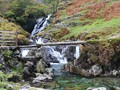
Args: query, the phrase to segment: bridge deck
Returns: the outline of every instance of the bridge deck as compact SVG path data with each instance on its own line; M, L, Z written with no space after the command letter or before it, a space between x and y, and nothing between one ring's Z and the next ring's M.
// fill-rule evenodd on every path
M32 48L44 46L50 46L63 45L73 45L86 44L86 41L72 41L70 42L54 42L44 43L33 45L26 45L15 47L17 46L0 46L0 48L13 48L11 49L18 48Z
M35 47L46 46L50 46L63 45L73 45L86 44L86 41L73 41L69 42L55 42L43 43L35 45L29 45L17 46L20 48Z

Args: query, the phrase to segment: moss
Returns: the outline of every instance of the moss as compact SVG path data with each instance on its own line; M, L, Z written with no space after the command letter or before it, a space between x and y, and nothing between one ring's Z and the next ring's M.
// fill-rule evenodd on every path
M87 40L94 39L99 39L99 35L97 34L89 34L85 36L86 41Z
M90 44L99 44L101 42L98 40L87 40L87 43Z
M29 39L24 36L25 35L19 34L18 36L18 40L19 44L28 44L29 43Z
M117 44L118 43L119 45L120 41L120 36L119 38L109 39L108 40L109 43L112 44Z

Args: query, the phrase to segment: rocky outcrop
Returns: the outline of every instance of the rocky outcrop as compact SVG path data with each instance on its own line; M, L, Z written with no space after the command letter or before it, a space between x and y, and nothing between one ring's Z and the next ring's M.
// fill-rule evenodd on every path
M85 76L120 76L120 55L119 57L120 51L120 45L119 43L114 41L114 42L112 41L108 43L104 42L101 42L101 44L99 43L94 43L94 44L92 43L81 47L81 55L79 59L77 60L72 61L74 62L69 62L68 64L63 67L63 69L67 72L69 72L79 74Z
M42 56L45 61L45 62L50 63L51 62L55 63L59 63L59 62L56 56L55 57L53 53L54 49L48 46L46 47L41 47L41 52Z

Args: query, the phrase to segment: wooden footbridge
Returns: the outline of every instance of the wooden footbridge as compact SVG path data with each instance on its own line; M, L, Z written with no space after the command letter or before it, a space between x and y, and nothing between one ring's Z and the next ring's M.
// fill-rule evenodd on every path
M33 45L21 45L23 46L18 45L18 34L17 30L15 31L6 30L4 31L5 30L0 30L0 48L3 49L1 48L5 49L5 48L9 49L24 48L33 48L31 47L37 48L43 46L48 46L63 45L73 45L86 44L86 41L77 41L63 42L56 42L44 43Z

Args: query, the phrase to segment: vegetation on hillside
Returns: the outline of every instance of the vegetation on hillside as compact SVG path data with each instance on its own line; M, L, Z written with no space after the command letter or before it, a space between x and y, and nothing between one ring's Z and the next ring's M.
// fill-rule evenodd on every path
M29 33L24 30L23 29L23 28L18 25L8 21L8 20L1 17L0 18L0 30L9 30L16 31L17 29L18 33L18 36L19 44L23 44L24 42L24 44L29 42L29 38L28 40L29 36ZM14 35L11 35L12 38Z
M31 32L32 31L34 26L37 19L48 14L48 12L49 14L51 10L48 8L50 7L43 4L34 2L36 1L34 0L0 0L0 15L3 17L7 18L8 20L18 24L24 29L29 32Z
M54 29L57 29L52 31L54 32L50 35L54 38L56 38L61 41L61 40L65 40L69 39L74 40L102 40L106 39L119 38L120 36L120 28L119 30L120 22L120 13L119 9L120 5L120 1L106 0L105 1L101 0L69 0L67 1L61 0L58 6L58 11L57 9L56 17L53 22L57 25L60 25L56 28ZM51 28L49 27L50 31L52 28L52 25ZM54 24L53 27L55 26Z
M22 68L21 64L19 64L17 59L13 58L13 51L7 50L3 51L5 50L0 50L0 52L3 57L0 58L1 59L0 68L0 90L10 90L12 88L12 89L13 90L18 90L20 89L20 84L15 84L15 82L17 82L21 80L22 79L21 72L22 74L22 70L23 66ZM14 88L14 89L13 88L14 87L11 87L11 85L15 85ZM18 66L15 65L18 64ZM14 81L11 81L12 80Z

